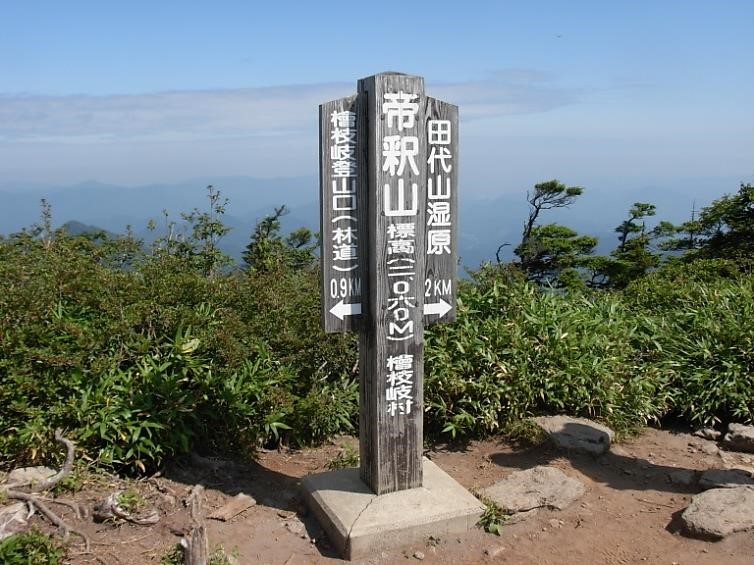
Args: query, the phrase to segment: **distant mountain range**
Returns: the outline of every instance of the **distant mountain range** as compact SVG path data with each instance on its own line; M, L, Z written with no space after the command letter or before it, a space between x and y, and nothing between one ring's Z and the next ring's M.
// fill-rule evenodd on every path
M318 179L314 176L268 179L249 177L228 177L212 179L195 179L181 183L126 187L90 182L46 189L0 185L0 233L8 234L29 226L40 219L40 198L46 198L52 207L54 225L58 226L68 222L77 229L101 229L120 234L130 225L136 234L148 240L155 236L145 228L151 218L161 227L164 223L162 210L167 210L171 218L180 222L180 212L207 208L206 185L213 184L229 201L224 221L232 230L221 243L225 251L238 258L248 243L255 224L277 206L284 204L291 210L283 219L284 232L304 225L315 231L319 229ZM541 222L561 222L581 232L600 238L599 253L607 253L616 246L617 238L613 230L625 217L633 202L650 202L658 206L656 220L664 219L676 222L687 220L695 200L697 209L726 192L734 192L738 186L732 184L707 199L686 191L648 187L630 191L586 190L571 209L543 212ZM508 194L493 198L475 198L461 193L459 199L459 253L463 266L473 268L486 260L493 260L500 244L509 243L503 250L503 257L509 259L518 242L527 211L526 195L523 190L520 195Z
M87 235L92 236L102 234L112 237L118 236L115 234L97 226L89 225L73 220L65 223L61 227L68 234L72 236Z

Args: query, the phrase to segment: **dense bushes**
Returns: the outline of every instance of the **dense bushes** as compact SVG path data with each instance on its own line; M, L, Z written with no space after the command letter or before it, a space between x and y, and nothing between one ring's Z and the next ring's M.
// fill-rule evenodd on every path
M58 565L65 555L65 548L56 540L35 529L26 532L12 535L0 541L0 563L7 565Z
M667 371L672 410L678 415L697 424L709 424L724 420L750 422L754 420L754 282L749 263L726 260L698 260L688 264L673 265L633 283L626 291L624 299L638 316L652 317L655 329L652 335L655 352L655 363Z
M319 328L319 297L316 267L272 262L270 270L236 270L212 274L193 256L159 248L146 251L129 238L114 240L58 235L41 239L26 233L0 240L0 466L41 459L51 453L51 430L61 426L90 459L138 472L159 465L163 459L192 449L213 450L242 449L279 439L296 444L319 442L339 432L356 430L358 393L353 367L357 357L354 335L324 335ZM729 418L749 423L754 417L754 280L747 266L718 260L672 265L635 282L623 291L570 294L544 291L525 281L515 268L485 267L460 286L458 322L426 330L425 427L432 436L476 436L493 432L528 415L561 412L596 417L623 431L671 413L698 424Z
M476 274L475 280L464 287L458 322L453 326L437 327L428 332L426 383L429 429L465 434L488 433L530 414L559 412L600 418L621 431L672 414L697 425L731 421L754 422L754 281L749 263L719 260L688 263L674 263L631 284L625 291L567 294L542 291L520 281L512 269L487 267Z
M623 430L659 417L667 410L669 397L666 389L667 373L654 364L645 362L645 354L653 329L651 324L631 316L618 296L605 293L577 296L541 292L533 285L518 281L510 272L488 269L477 274L477 279L464 287L457 325L434 328L428 341L426 386L430 417L429 422L455 435L487 433L529 415L540 413L566 413L600 418Z
M313 270L287 271L252 277L242 270L210 278L183 257L167 253L136 253L125 268L112 268L113 261L134 245L129 240L99 241L61 234L44 242L23 234L0 242L0 462L18 464L47 455L51 430L61 426L93 459L138 470L156 466L163 458L201 445L205 449L232 449L286 437L289 442L308 443L350 428L355 421L357 394L350 371L357 356L352 337L326 336L319 331L316 274ZM300 414L317 415L304 423Z

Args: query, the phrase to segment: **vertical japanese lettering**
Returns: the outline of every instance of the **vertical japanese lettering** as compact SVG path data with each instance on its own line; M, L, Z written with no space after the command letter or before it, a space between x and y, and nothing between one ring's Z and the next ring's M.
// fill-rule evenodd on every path
M424 285L425 309L424 324L454 321L456 300L454 292L457 276L457 251L455 242L457 231L457 165L458 115L456 106L428 97L426 101L426 128L424 133L427 143L426 168L426 200L424 212L425 236L423 247L426 268Z
M357 156L356 152L357 132L356 101L354 96L323 104L320 108L320 168L322 263L322 302L324 306L323 323L326 332L356 330L356 318L360 313L360 292L362 285L362 261L360 249L363 228L360 224L362 220L362 197L357 194Z
M416 299L420 278L415 270L417 249L417 222L419 215L419 185L406 177L410 174L419 175L418 159L420 150L418 131L419 94L399 91L383 93L382 113L386 126L381 140L382 158L381 170L386 174L383 190L383 213L388 219L385 229L387 247L385 268L388 278L387 307L387 340L397 342L412 340L416 337L417 328L415 324L417 303ZM389 416L408 415L414 402L413 377L415 369L413 365L414 355L404 353L388 357L385 396L386 411Z

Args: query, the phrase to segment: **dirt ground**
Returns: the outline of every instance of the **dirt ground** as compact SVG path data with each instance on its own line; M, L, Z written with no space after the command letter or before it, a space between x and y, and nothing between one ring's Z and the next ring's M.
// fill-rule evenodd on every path
M587 495L564 511L542 511L524 521L505 526L499 538L478 528L462 536L426 540L422 544L386 552L356 563L386 564L419 561L441 564L486 563L581 565L588 564L618 564L709 565L754 563L754 532L739 533L719 542L693 540L678 534L678 517L696 490L671 483L668 474L679 469L699 470L734 467L754 470L754 456L717 450L715 443L684 433L647 428L636 437L614 446L610 453L597 458L565 453L548 444L519 448L498 440L474 442L461 448L443 446L428 451L426 455L469 490L493 484L511 472L545 464L554 466L587 485ZM74 498L90 507L114 488L130 486L139 492L143 500L158 507L161 519L154 527L76 519L68 509L63 513L66 519L88 533L93 543L89 554L76 542L70 546L67 564L158 564L191 526L190 516L182 501L195 483L206 486L203 508L207 515L241 491L254 497L258 503L228 522L206 520L210 547L235 557L230 563L310 564L341 563L312 515L302 507L298 492L299 479L306 474L325 471L344 445L356 445L354 438L341 438L330 445L316 449L261 452L253 464L195 457L181 466L175 465L160 476L129 483L106 478L89 483Z

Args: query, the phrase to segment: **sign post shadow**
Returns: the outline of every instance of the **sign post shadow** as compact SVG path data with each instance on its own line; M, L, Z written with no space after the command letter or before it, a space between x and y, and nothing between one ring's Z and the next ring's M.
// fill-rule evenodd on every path
M322 326L326 332L359 331L360 468L307 476L302 483L306 499L342 556L351 559L422 540L428 536L464 532L474 525L483 510L478 500L423 456L423 329L426 324L454 321L456 316L458 135L458 107L425 95L423 78L390 71L358 80L357 94L320 105L320 161Z

